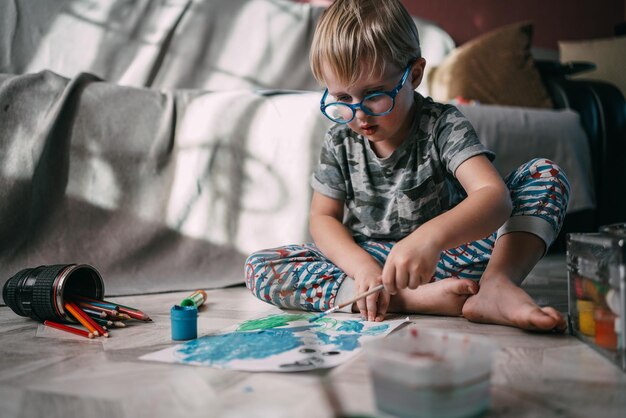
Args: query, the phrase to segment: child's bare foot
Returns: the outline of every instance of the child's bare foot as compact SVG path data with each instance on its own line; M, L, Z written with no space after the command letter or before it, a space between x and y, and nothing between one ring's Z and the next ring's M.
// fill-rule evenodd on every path
M564 331L566 327L566 322L564 318L558 311L551 307L539 307L525 291L517 286L506 278L492 277L488 280L481 280L480 288L476 295L469 297L463 306L462 313L469 321L512 326L528 330L543 331Z
M420 313L453 316L457 316L461 315L464 304L469 297L477 293L478 289L478 284L472 280L453 278L447 278L438 281L422 285L415 290L407 289L403 289L391 298L390 306L389 310L394 312L415 313Z

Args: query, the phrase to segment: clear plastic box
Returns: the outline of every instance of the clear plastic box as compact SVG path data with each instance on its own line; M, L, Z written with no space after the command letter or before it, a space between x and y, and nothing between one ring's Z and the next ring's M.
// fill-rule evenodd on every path
M626 333L626 322L623 315L626 310L626 224L616 224L604 227L597 233L586 233L568 234L567 241L568 291L568 316L570 332L589 345L626 372L626 351L624 340Z
M423 329L413 324L387 337L368 342L363 346L373 379L376 405L380 411L400 417L427 417L456 418L477 416L490 408L490 381L493 354L500 348L486 337L467 334Z

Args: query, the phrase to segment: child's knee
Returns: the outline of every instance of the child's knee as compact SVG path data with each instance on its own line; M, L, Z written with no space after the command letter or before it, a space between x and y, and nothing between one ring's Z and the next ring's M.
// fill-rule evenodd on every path
M562 225L569 201L570 185L564 172L558 165L549 159L541 158L536 158L523 165L510 176L507 180L513 203L513 209L510 220L501 228L500 234L505 230L510 232L522 230L540 236L547 244L551 243L558 233Z
M533 184L543 185L546 189L548 197L555 205L557 210L565 211L569 202L570 188L569 182L563 169L551 160L547 159L535 159L530 169L531 177L537 181Z
M570 188L568 179L563 169L558 164L551 160L544 158L536 158L526 163L526 169L530 178L541 181L555 181L560 184L563 193L569 194L569 190Z
M511 192L512 198L520 197L536 196L542 189L553 199L560 202L559 206L566 208L569 199L570 189L569 181L563 169L557 164L551 160L544 158L535 158L522 165L507 178L507 184Z

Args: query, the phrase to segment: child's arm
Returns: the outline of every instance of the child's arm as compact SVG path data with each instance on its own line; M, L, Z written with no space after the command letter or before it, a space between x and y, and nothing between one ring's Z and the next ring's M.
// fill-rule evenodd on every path
M469 196L452 209L428 221L395 245L389 255L383 270L383 282L387 290L392 294L406 287L413 289L429 281L434 273L441 252L468 242L486 237L498 228L509 218L512 208L508 189L492 164L483 154L465 160L457 169L455 175Z
M337 266L356 282L357 293L364 292L381 283L382 268L372 256L356 244L351 234L342 222L343 216L344 202L325 196L314 190L310 213L310 232L318 248ZM357 304L362 315L369 320L382 320L389 304L389 294L383 291L369 296L364 300L360 300Z

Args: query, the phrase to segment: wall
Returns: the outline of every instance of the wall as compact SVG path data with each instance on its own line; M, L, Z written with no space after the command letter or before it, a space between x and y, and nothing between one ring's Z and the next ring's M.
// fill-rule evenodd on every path
M519 21L530 20L535 23L534 46L544 48L557 49L557 40L575 40L608 37L612 37L615 25L626 20L626 1L622 0L532 0L512 1L490 0L402 0L411 14L435 21L451 35L458 45L494 28Z
M558 40L577 40L609 37L613 36L615 24L626 21L626 0L518 0L514 1L496 0L401 0L412 15L428 19L437 23L451 35L458 45L490 30L507 24L525 20L529 20L535 22L535 29L533 46L557 50ZM332 0L295 0L322 5L332 2Z

